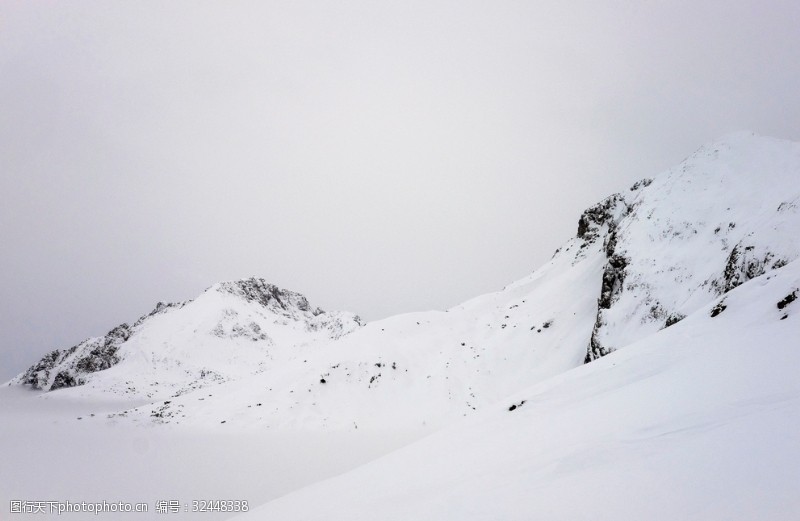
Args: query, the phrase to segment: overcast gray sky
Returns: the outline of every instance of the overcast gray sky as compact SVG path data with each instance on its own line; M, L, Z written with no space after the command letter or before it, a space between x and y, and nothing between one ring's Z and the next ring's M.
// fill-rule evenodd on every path
M22 371L49 349L67 347L149 311L158 300L188 300L216 281L256 275L301 292L323 308L352 310L371 320L406 311L448 307L527 275L574 233L580 211L601 198L677 163L704 142L738 129L800 140L800 1L425 1L82 2L3 0L0 11L0 381Z

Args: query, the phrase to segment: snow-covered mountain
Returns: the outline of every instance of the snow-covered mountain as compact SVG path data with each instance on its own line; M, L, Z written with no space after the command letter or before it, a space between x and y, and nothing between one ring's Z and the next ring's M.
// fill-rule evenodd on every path
M576 233L537 271L497 292L480 296L447 310L405 314L366 324L350 312L322 312L301 295L255 279L218 283L190 302L157 305L151 313L71 348L50 353L0 391L0 439L0 460L15 473L0 473L0 501L20 497L76 497L89 489L131 500L160 500L172 489L184 502L202 493L268 504L245 515L249 519L432 519L667 519L797 519L800 508L796 491L800 484L800 380L795 375L800 358L800 144L739 132L704 146L676 167L602 200L579 216ZM222 511L207 514L208 520L231 517ZM76 481L74 468L89 469Z
M691 314L712 300L748 280L785 265L800 256L800 146L796 143L738 133L703 147L676 167L623 193L614 195L588 211L582 216L579 236L603 238L606 260L596 322L586 360L592 360L644 337Z
M740 132L703 147L678 166L599 202L579 216L577 232L542 268L498 292L481 296L448 310L400 315L361 326L357 317L346 313L325 313L312 309L304 297L254 279L218 284L192 302L160 306L130 326L120 325L104 337L88 340L71 349L53 352L13 381L45 389L79 385L68 392L83 395L107 393L150 399L154 405L126 410L114 418L140 422L222 424L340 428L441 425L456 417L467 415L527 387L636 342L684 319L744 282L792 262L800 253L800 144ZM218 383L212 397L202 388Z
M131 325L121 324L102 337L90 338L71 348L53 351L11 382L49 391L82 385L84 393L108 393L149 398L180 395L195 389L265 371L270 367L315 351L315 344L337 339L359 328L362 324L356 315L338 312L328 313L312 307L303 295L268 284L262 279L250 279L215 284L194 300L172 304L158 303L153 311L141 317Z

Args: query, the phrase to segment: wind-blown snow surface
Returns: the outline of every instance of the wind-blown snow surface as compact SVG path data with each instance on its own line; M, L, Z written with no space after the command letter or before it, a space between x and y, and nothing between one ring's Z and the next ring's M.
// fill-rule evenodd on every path
M706 306L684 321L593 363L568 372L520 392L474 417L458 422L414 444L339 477L312 486L269 503L240 520L460 520L693 520L796 520L800 514L800 382L800 301L778 308L788 295L800 293L800 261L779 270L748 282L725 297L725 310L712 318L713 306Z
M495 293L481 296L448 310L406 314L363 325L353 314L314 309L303 296L256 279L219 283L191 302L160 306L131 325L122 324L105 335L47 355L1 392L3 424L15 426L4 439L24 441L37 462L54 447L73 441L88 452L107 456L92 464L67 451L57 451L67 468L84 467L99 475L123 460L105 438L133 441L141 432L154 433L158 447L174 447L182 463L190 459L181 437L209 440L205 447L216 455L213 464L222 465L217 447L227 447L231 440L271 436L268 449L247 441L238 445L239 462L255 476L261 474L246 461L289 460L304 453L301 432L311 441L364 439L364 450L345 449L335 462L320 454L318 468L280 483L278 466L263 465L264 490L258 493L230 469L202 483L237 483L261 502L344 470L470 415L475 420L429 438L421 447L452 435L457 447L461 430L497 438L497 448L466 444L472 453L506 451L508 459L534 441L553 457L569 456L572 466L613 470L612 459L583 459L570 452L570 439L580 443L586 455L616 450L605 434L637 428L638 409L713 418L724 402L708 402L708 410L694 410L695 400L672 399L696 384L687 373L671 372L635 383L644 366L683 353L683 364L708 373L711 381L722 380L719 367L735 374L761 366L764 389L783 387L790 397L794 391L785 368L769 364L787 354L775 350L798 342L792 301L782 307L788 318L768 321L763 311L777 302L753 301L752 316L764 319L753 327L731 320L733 297L773 276L795 273L800 251L800 145L740 132L703 147L679 166L603 200L580 216L577 233L541 269ZM2 444L3 459L23 468L13 490L33 496L35 481L54 490L63 473L33 470L20 461L16 441ZM565 465L531 453L518 464L499 457L518 472L520 488L544 486L540 465ZM620 471L611 481L580 482L588 505L615 483L626 484L631 477ZM535 391L519 392L537 384L552 387L552 402L575 412L533 407ZM564 424L550 431L513 420L539 414L575 423L575 432ZM634 402L629 425L602 398L638 389L624 400ZM423 452L433 476L447 476L430 468L448 461L460 470L457 453L443 451L441 456ZM665 352L629 359L630 374L602 369L637 352L655 352L658 344ZM499 495L485 497L502 500L501 486L475 475L471 480ZM706 472L702 457L699 464L673 459L677 469ZM729 393L752 392L742 379L728 381ZM132 488L145 475L141 469L120 482ZM558 382L587 388L580 403L567 399L579 390ZM727 426L707 431L724 442ZM735 353L750 345L746 355L725 358L727 346ZM20 384L53 391L20 393ZM376 513L369 504L353 501L353 507ZM510 430L497 435L492 418ZM646 394L652 382L661 382L658 393ZM770 445L791 451L788 439ZM498 470L492 472L504 483L513 479ZM194 459L185 472L199 476ZM513 412L497 412L529 400ZM710 388L699 386L696 395L709 394ZM463 470L479 472L484 462ZM423 493L435 498L437 487Z

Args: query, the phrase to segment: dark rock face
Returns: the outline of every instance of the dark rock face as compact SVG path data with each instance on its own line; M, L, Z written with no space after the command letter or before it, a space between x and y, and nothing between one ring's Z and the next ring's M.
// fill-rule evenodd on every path
M714 285L720 294L726 293L747 281L762 275L770 270L779 268L786 264L786 260L778 258L771 252L757 252L755 246L747 245L741 241L730 251L721 279L716 281Z
M187 303L165 303L159 302L151 312L139 318L132 326L124 323L112 329L103 337L88 339L75 346L62 350L53 350L28 369L19 379L20 383L30 385L34 388L47 391L82 385L86 382L85 375L108 369L120 361L119 349L130 337L136 327L151 317L169 310L182 307Z
M618 223L634 209L627 203L621 194L615 194L584 212L579 221L578 238L583 238L588 244L596 241L601 235L605 226L607 232L605 236L603 246L607 261L603 271L596 319L585 358L583 363L588 363L613 351L613 347L603 345L599 339L601 329L605 326L604 311L609 309L616 302L623 291L626 274L626 269L630 262L629 258L622 253L617 251L618 229ZM631 189L635 190L649 184L650 180L643 180Z
M710 317L714 318L720 315L720 314L727 309L727 305L723 302L725 301L721 301L713 307L710 313Z
M797 299L800 289L795 289L794 291L785 297L777 303L777 309L782 310Z
M600 330L605 323L602 318L599 312L593 329L586 355L584 359L584 364L589 363L614 351L612 347L602 345L598 338Z
M60 371L56 376L51 386L50 385L50 390L55 390L61 388L68 387L72 387L83 384L83 380L77 379L66 371Z
M330 338L335 340L363 325L361 319L357 316L335 312L327 313L320 308L311 306L306 297L299 293L277 287L260 278L251 278L221 283L210 288L219 292L231 294L248 302L253 302L286 319L304 323L309 331L328 330ZM269 340L259 330L247 335L258 340ZM211 332L223 336L225 327L219 326L217 330ZM231 336L237 336L236 330ZM247 330L253 329L247 326Z
M91 339L65 350L55 350L44 357L25 372L21 379L21 383L31 385L34 389L49 390L54 390L66 387L73 387L85 383L84 375L107 369L118 363L120 359L117 353L121 344L128 340L131 334L131 327L127 324L121 324L110 331L103 337ZM52 372L56 372L55 376L51 379Z
M260 278L251 278L241 280L221 283L218 289L241 297L248 301L255 302L267 308L279 308L285 311L296 309L316 316L325 313L319 308L311 309L308 300L301 294L280 288Z
M616 227L619 213L627 214L630 210L622 194L615 194L584 211L579 220L577 233L577 237L590 243L595 241L601 235L603 226L607 226L609 231L613 231Z
M618 299L622 291L626 274L625 270L629 262L627 258L621 255L613 254L608 260L603 273L600 297L598 301L598 307L601 309L609 309L614 302Z
M510 412L515 410L523 406L526 402L526 400L522 400L520 403L516 404L512 404L512 405L508 407L508 411Z
M670 327L684 319L686 315L676 312L671 314L667 317L666 322L664 327Z
M22 378L21 383L31 385L36 389L43 389L49 379L50 370L55 367L63 356L65 351L54 350L43 357L35 364L28 369Z
M184 301L186 302L170 303L158 302L153 310L139 318L133 325L134 328L138 326L146 320L151 317L168 311L172 309L179 309L183 307L191 301Z
M625 256L613 254L609 259L604 269L596 318L584 362L587 363L613 352L614 347L603 345L599 339L601 330L606 324L604 314L618 299L623 290L627 266L629 261Z
M629 190L631 191L635 191L648 186L653 182L653 178L646 178L638 181L633 185L631 186Z

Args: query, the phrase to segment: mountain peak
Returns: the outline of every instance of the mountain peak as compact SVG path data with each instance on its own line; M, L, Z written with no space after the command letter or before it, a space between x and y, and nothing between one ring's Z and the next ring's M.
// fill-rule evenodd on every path
M304 295L271 284L262 278L250 278L221 282L210 286L198 299L172 304L159 302L153 311L141 317L132 325L122 324L101 337L91 338L67 349L51 351L12 382L31 385L34 389L51 390L84 385L101 372L128 358L129 372L160 388L144 392L148 398L155 392L166 392L170 395L203 386L209 381L222 381L259 371L278 358L296 356L295 351L337 339L359 328L362 324L358 316L345 312L327 312L311 306ZM106 374L107 382L99 386L112 392L137 393L135 389Z
M269 283L263 278L252 277L243 279L218 283L208 289L223 293L230 294L241 298L249 302L255 302L266 308L275 309L286 311L292 308L317 316L325 312L319 308L312 308L304 295L290 290L283 289L273 284Z

